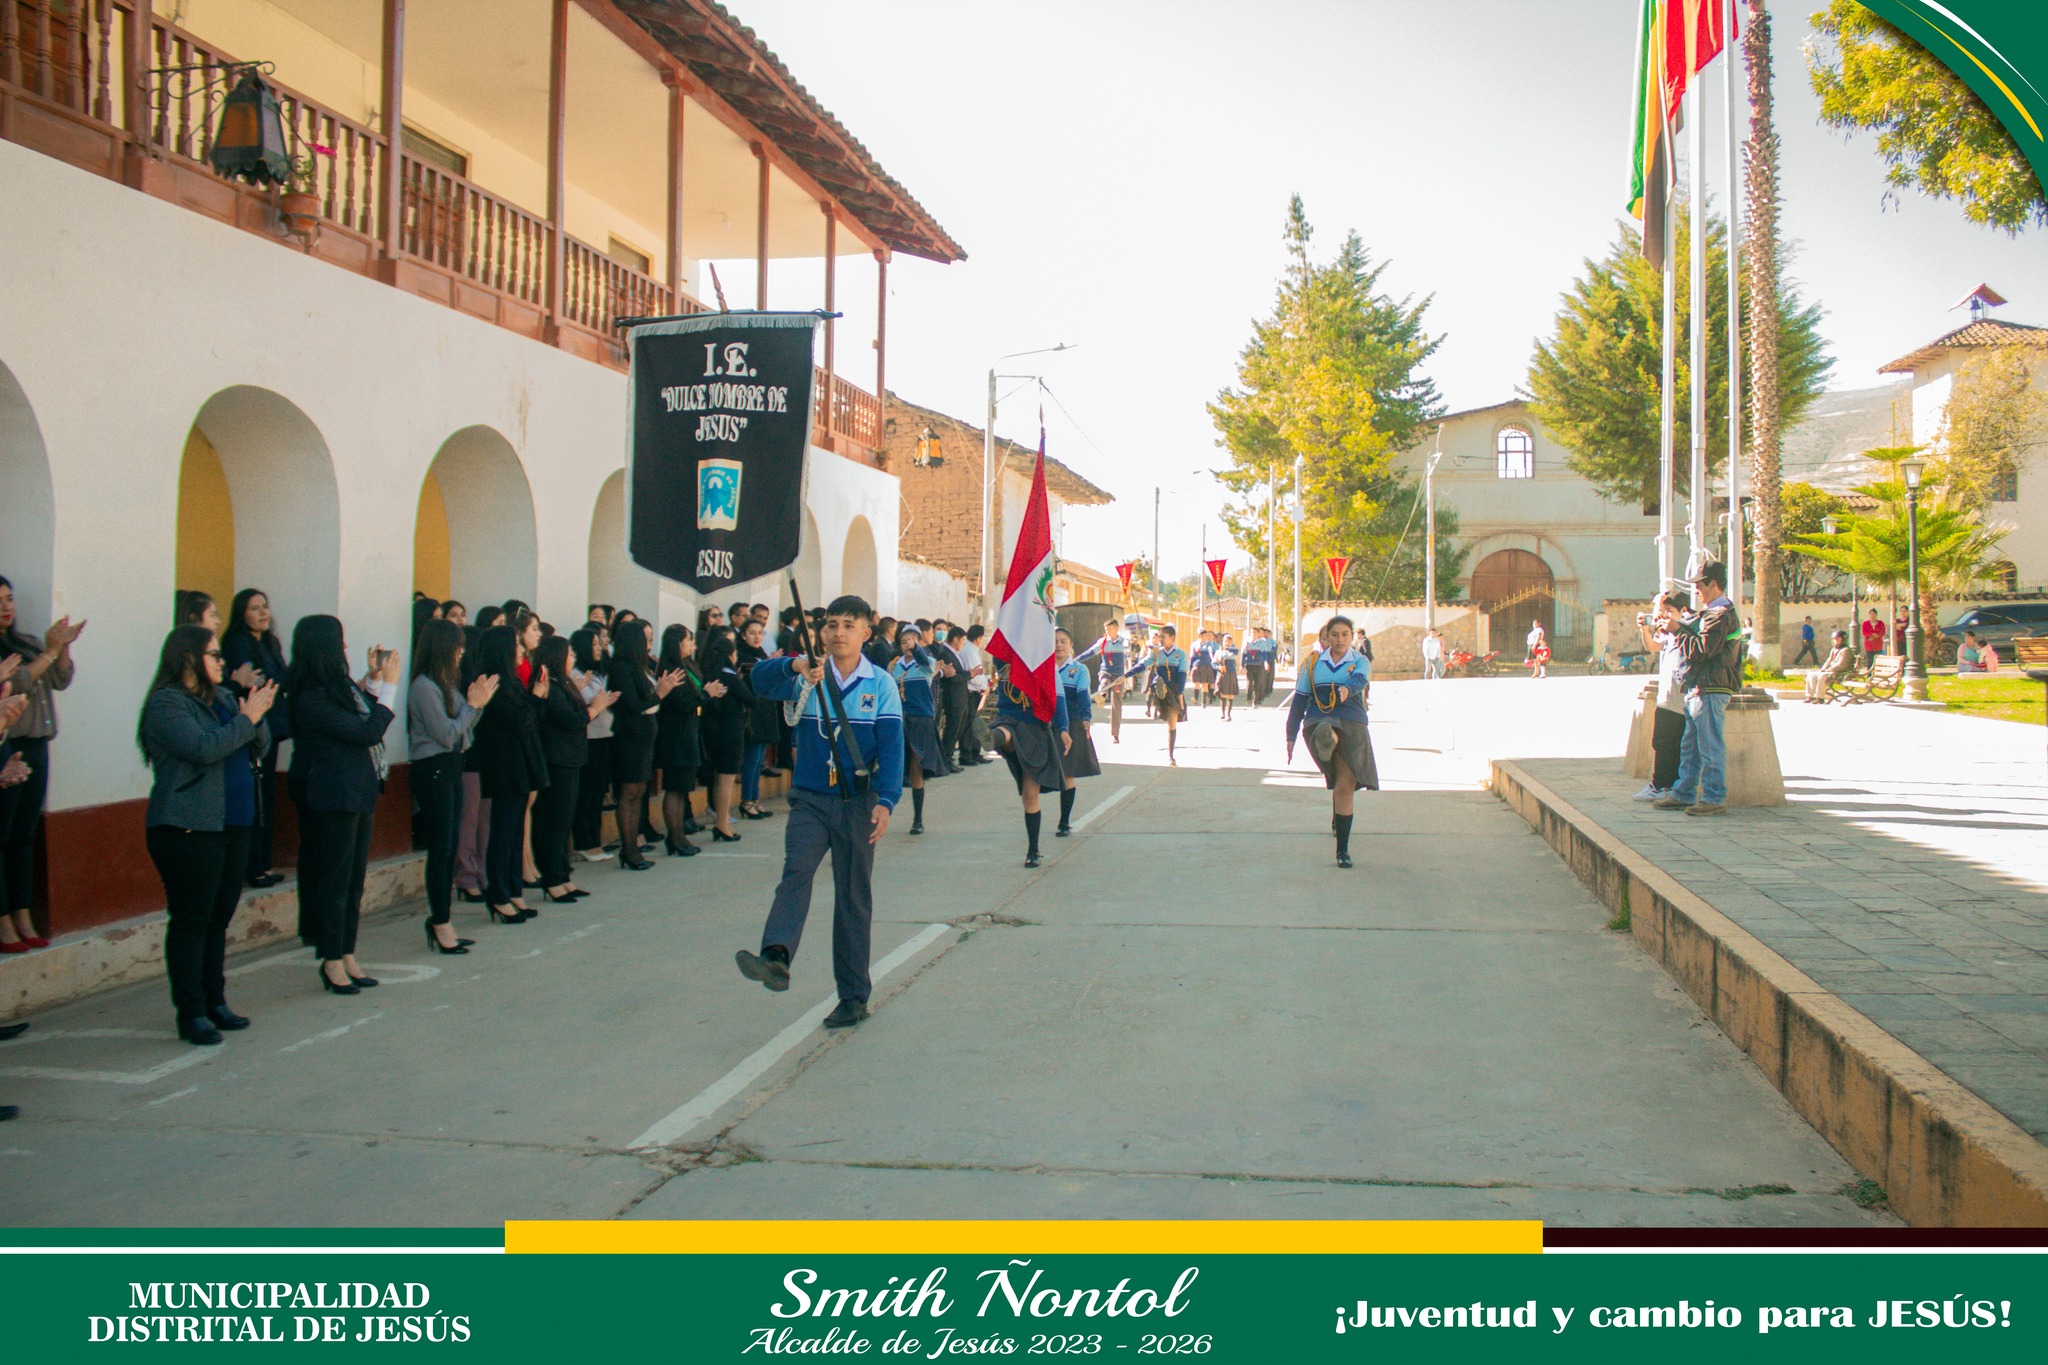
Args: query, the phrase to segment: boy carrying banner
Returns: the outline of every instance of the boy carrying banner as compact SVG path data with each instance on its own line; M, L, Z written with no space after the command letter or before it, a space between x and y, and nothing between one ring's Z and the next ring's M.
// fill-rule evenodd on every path
M766 659L755 665L751 680L760 698L798 703L794 729L796 757L785 837L785 864L762 935L760 954L740 950L735 959L742 974L776 992L789 989L790 969L809 912L815 873L828 852L832 855L834 882L833 963L840 1004L824 1021L826 1028L850 1028L868 1017L872 905L871 880L875 847L885 835L902 791L905 747L900 693L894 681L861 653L870 633L871 609L863 599L847 594L829 604L820 633L827 659L818 658L816 641L807 639L804 655Z

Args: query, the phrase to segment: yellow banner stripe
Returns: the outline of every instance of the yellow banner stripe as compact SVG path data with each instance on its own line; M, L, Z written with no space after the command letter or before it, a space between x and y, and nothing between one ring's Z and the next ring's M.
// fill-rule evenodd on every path
M1307 1254L1534 1254L1542 1251L1542 1224L1537 1221L1181 1221L807 1221L516 1221L505 1224L505 1250L517 1254L641 1254L755 1255L892 1254L959 1255L1001 1254Z

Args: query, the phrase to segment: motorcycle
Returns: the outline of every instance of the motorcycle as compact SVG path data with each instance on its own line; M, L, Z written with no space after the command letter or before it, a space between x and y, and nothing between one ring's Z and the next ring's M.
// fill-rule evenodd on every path
M1455 649L1446 657L1446 673L1470 677L1495 676L1498 671L1499 651L1491 651L1484 655L1476 655L1469 650Z

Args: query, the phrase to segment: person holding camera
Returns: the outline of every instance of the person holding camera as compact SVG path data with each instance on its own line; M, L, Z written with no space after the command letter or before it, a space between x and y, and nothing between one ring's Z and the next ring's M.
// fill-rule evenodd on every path
M1742 686L1741 620L1726 590L1726 569L1719 561L1708 561L1695 573L1693 584L1701 609L1681 617L1673 632L1685 663L1685 721L1681 739L1679 767L1672 790L1652 804L1657 809L1681 809L1696 817L1725 813L1726 767L1724 720L1728 699Z
M1680 763L1681 741L1685 726L1684 655L1674 634L1682 613L1689 605L1689 599L1671 592L1658 593L1650 613L1637 613L1636 621L1644 649L1658 657L1658 674L1653 734L1653 773L1646 786L1633 795L1636 801L1654 802L1670 794L1675 785Z

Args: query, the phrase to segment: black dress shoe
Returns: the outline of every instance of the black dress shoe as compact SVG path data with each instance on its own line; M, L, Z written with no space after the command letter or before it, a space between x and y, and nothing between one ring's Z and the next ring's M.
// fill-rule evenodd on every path
M378 979L371 977L358 977L351 974L349 978L352 984L359 990L377 987L380 983Z
M714 843L722 843L739 842L742 836L737 833L726 834L713 827L711 832Z
M1055 837L1068 837L1073 833L1070 824L1062 823L1055 829Z
M12 1105L0 1105L0 1122L12 1120L19 1116L20 1110L18 1106Z
M226 1031L236 1031L248 1028L251 1023L250 1019L235 1012L223 1003L210 1006L206 1016L220 1029Z
M770 955L757 955L744 949L735 953L736 964L744 976L763 985L769 990L779 992L788 990L790 981L789 967L787 962Z
M19 1036L29 1029L31 1021L24 1020L0 1026L0 1041L8 1040Z
M1347 851L1337 853L1336 863L1339 868L1348 869L1353 867L1353 860L1351 854Z
M841 999L837 1007L822 1021L826 1029L844 1029L858 1024L869 1017L869 1011L865 1001Z
M481 904L488 904L488 898L486 894L480 891L472 891L462 888L456 888L457 899L464 903Z
M345 995L353 995L359 993L359 988L353 984L340 985L336 983L327 975L323 968L316 968L316 973L323 987L328 992Z
M178 1034L181 1039L200 1046L220 1045L223 1041L221 1033L211 1020L203 1016L187 1019L182 1017L178 1022Z
M246 878L246 885L251 888L258 889L266 889L280 884L284 879L283 875L272 872L266 872Z
M1040 867L1041 863L1041 855L1035 850L1028 853L1024 863L1024 865L1027 869Z

